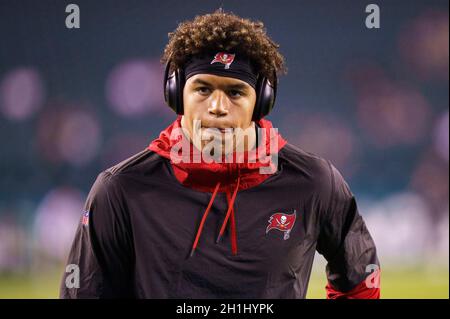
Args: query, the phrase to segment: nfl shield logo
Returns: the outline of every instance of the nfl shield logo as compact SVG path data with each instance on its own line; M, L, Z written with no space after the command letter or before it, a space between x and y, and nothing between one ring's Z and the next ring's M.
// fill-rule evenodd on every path
M82 214L82 219L81 221L82 225L87 226L89 225L89 211L84 211L83 216Z

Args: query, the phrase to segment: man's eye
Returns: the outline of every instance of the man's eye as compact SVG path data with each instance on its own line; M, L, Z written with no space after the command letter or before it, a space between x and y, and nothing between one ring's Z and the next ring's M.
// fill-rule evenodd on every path
M241 91L237 90L231 90L230 92L229 90L229 95L232 97L240 97L244 94Z
M200 87L196 89L198 93L202 94L203 95L209 94L210 93L210 89L207 87Z

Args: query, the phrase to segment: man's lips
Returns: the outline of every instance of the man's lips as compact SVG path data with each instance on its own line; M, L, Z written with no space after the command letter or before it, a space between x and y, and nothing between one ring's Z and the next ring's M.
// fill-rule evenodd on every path
M231 132L233 131L233 128L231 127L209 127L203 126L200 128L208 130L211 129L219 131L222 133Z

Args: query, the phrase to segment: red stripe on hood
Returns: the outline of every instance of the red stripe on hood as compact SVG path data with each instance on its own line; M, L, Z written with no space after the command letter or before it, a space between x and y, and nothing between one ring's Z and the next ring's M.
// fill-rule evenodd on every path
M219 192L224 192L228 191L230 185L234 184L239 175L241 179L239 190L250 188L255 186L261 183L272 175L270 174L260 174L260 168L267 166L268 157L262 157L262 160L246 152L242 153L233 153L234 158L244 158L244 163L206 163L201 159L200 163L174 163L171 158L171 150L173 146L180 142L181 138L180 134L174 134L175 130L181 130L181 116L179 116L171 125L161 132L159 137L151 142L148 148L163 157L169 159L176 177L182 185L204 192L213 192L218 182L222 183ZM261 140L265 143L257 148L258 154L264 154L269 156L279 152L284 147L287 142L278 133L274 135L270 136L270 129L273 128L272 123L264 118L255 123L260 127L265 129L266 137ZM275 143L274 139L277 139L278 146L275 150L269 147ZM191 150L193 151L193 145L190 143ZM254 163L248 161L254 159Z

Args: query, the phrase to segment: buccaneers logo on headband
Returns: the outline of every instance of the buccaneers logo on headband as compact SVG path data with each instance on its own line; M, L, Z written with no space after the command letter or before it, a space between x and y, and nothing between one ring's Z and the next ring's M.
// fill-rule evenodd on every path
M266 235L270 230L275 229L284 232L284 236L283 239L286 240L290 237L290 233L294 225L296 218L296 211L294 210L295 211L291 214L280 213L276 213L270 216L269 220L269 224L266 229Z
M216 62L219 62L225 65L224 69L229 69L229 68L231 64L234 60L235 56L235 54L231 54L223 52L218 52L220 53L215 54L214 58L211 62L210 64L212 64Z

